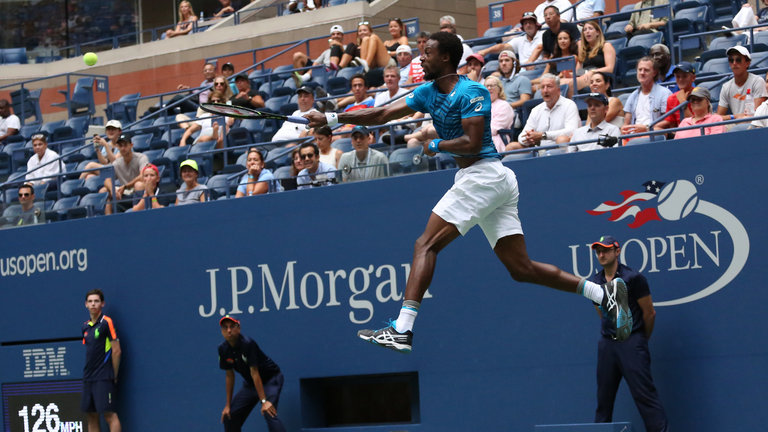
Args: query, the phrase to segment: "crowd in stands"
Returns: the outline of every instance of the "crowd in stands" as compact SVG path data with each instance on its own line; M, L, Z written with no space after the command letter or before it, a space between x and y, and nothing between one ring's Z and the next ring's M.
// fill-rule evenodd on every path
M348 125L310 129L299 123L258 123L214 117L197 106L211 101L299 116L314 112L346 112L387 104L404 97L426 78L420 62L430 33L422 32L409 41L402 20L395 18L387 22L388 37L379 37L368 20L359 22L354 41L345 44L344 28L332 25L326 49L314 57L303 51L292 53L290 75L236 73L234 64L205 63L202 82L194 89L183 83L170 103L183 108L169 119L173 128L183 131L169 147L186 147L182 158L168 161L168 156L135 151L133 139L142 133L124 129L120 121L109 118L103 136L93 136L94 158L81 165L80 181L100 177L99 191L108 203L115 202L117 211L136 211L201 202L231 195L238 198L285 190L309 188L386 177L397 164L389 160L397 151L418 148L437 136L429 118L419 114L380 128ZM458 73L483 84L491 95L491 136L498 152L551 154L597 150L642 139L632 135L661 131L660 139L677 139L728 132L732 126L718 122L768 115L766 80L750 71L752 55L748 47L735 43L723 53L733 76L720 87L702 85L694 63L680 59L673 64L669 42L650 45L629 69L620 73L621 49L630 37L663 31L670 17L654 15L649 9L632 12L620 38L607 39L606 24L595 19L606 13L603 0L586 0L573 9L567 0L545 0L532 12L522 12L514 29L486 46L467 40ZM43 221L46 214L35 214L28 202L35 186L55 180L63 172L58 153L49 148L46 133L30 136L34 153L28 160L26 182L18 194L22 212L5 221L17 225ZM21 126L6 100L0 100L0 141L18 133ZM224 166L220 158L233 134L244 129L250 138L236 144L238 164ZM185 0L179 6L179 32L196 15ZM438 19L439 30L456 33L456 20L449 15ZM346 91L333 92L329 80L345 76ZM633 7L637 9L666 4L666 0L642 0ZM767 127L768 119L751 120L752 127ZM232 2L222 0L222 13L231 13ZM165 105L148 110L147 115L163 110L172 113ZM216 155L194 156L200 148L204 152L222 151ZM224 187L213 179L225 175ZM668 132L664 130L688 126L692 128ZM756 21L767 15L762 11L756 13ZM621 97L613 94L624 84ZM104 210L109 215L114 209L108 204Z

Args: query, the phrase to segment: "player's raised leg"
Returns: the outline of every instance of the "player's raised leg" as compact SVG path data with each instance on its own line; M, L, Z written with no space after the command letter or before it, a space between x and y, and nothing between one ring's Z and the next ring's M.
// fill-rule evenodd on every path
M437 259L437 254L460 234L456 226L446 221L435 213L431 213L425 232L415 241L412 265L406 287L404 301L398 319L386 327L378 330L360 330L357 335L362 339L387 348L406 353L411 351L413 334L412 329L422 299L432 280Z
M632 324L632 319L628 303L628 296L626 286L623 280L617 278L601 286L564 271L554 265L533 261L528 256L524 237L521 233L500 238L496 243L494 251L515 281L533 283L568 292L578 293L601 305L617 326L617 340L625 340L631 332Z

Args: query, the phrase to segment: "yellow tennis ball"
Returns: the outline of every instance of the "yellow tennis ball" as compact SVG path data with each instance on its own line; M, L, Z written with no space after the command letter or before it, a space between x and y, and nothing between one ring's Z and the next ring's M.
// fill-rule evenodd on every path
M92 52L87 52L89 53L84 54L83 59L84 63L88 66L92 66L96 64L98 60L98 55Z

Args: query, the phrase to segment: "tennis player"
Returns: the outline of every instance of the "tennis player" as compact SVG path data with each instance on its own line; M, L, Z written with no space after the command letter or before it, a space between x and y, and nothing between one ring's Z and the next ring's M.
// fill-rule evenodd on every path
M528 256L517 207L519 194L515 173L503 165L491 139L491 96L484 86L456 73L463 49L459 38L448 32L436 32L430 36L421 59L427 82L406 97L390 105L344 113L311 113L306 115L312 127L342 123L362 125L377 125L418 112L431 114L438 137L425 145L425 154L448 153L455 158L459 168L452 187L433 208L425 230L415 243L412 268L407 282L404 301L398 318L387 327L377 330L360 330L357 335L364 340L404 353L411 352L413 335L412 328L424 294L431 282L438 253L452 241L476 225L480 226L497 256L516 281L534 283L564 291L578 293L603 306L617 328L617 339L627 338L632 328L632 317L628 307L627 292L624 282L617 278L602 286L563 271L553 265L532 261Z

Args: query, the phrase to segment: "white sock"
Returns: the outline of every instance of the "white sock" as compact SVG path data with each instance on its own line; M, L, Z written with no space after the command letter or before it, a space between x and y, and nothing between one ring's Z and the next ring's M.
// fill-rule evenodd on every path
M301 74L302 81L309 81L311 77L310 72L308 72L302 75Z
M412 330L419 309L420 303L412 300L405 300L395 324L395 330L401 333Z
M581 294L585 297L589 299L598 304L602 304L604 294L603 287L593 282L584 280L584 282Z

